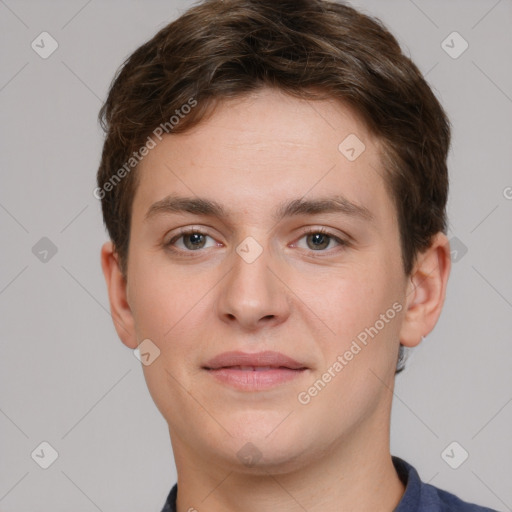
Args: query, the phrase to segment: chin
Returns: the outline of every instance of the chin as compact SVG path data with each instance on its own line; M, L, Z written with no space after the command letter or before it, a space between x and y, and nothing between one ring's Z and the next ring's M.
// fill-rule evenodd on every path
M296 439L291 445L279 446L274 443L269 443L260 450L251 442L246 443L237 453L235 459L231 458L232 468L238 472L247 474L267 476L270 474L286 474L291 473L300 469L307 465L317 458L314 454L315 450L306 448L302 443L300 439ZM246 456L242 458L242 454ZM246 454L250 454L248 458Z
M309 460L315 458L313 454L321 451L321 447L314 448L308 441L314 444L314 440L308 440L303 433L313 430L305 425L298 425L289 418L283 420L287 414L279 413L266 414L266 418L262 418L263 412L240 415L237 421L225 426L233 437L223 435L221 442L211 439L210 449L215 450L218 457L224 459L231 469L236 471L250 474L287 473L304 466Z

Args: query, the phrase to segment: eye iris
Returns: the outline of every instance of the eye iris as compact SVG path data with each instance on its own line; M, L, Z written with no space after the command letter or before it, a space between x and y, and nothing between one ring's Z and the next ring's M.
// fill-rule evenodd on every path
M184 236L184 240L185 246L189 249L195 250L203 247L205 242L204 237L205 236L199 233L192 233Z
M316 233L307 236L307 241L308 245L311 249L316 250L326 248L329 244L330 237L321 233ZM312 241L314 245L310 245L310 241Z

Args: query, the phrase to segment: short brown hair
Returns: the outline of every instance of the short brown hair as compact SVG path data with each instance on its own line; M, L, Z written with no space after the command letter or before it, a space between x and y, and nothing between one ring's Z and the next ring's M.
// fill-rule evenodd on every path
M398 43L380 21L363 14L344 4L321 0L207 0L192 8L161 30L132 54L123 64L111 85L108 97L100 112L100 120L106 134L97 180L104 221L125 273L127 266L132 203L137 184L136 164L132 173L125 163L143 146L157 127L172 125L166 132L183 132L200 122L217 101L241 96L264 86L277 88L295 97L310 99L335 98L354 108L373 135L383 143L382 161L386 174L386 185L397 209L404 273L410 275L417 254L430 246L433 235L440 231L446 232L446 206L448 191L447 156L450 140L449 122L443 109L417 67L402 52ZM192 98L196 105L174 123L169 123Z

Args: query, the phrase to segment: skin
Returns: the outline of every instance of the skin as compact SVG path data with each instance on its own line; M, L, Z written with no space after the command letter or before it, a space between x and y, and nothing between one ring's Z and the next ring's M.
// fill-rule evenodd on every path
M178 476L178 511L307 511L394 510L405 490L392 465L389 447L390 413L399 340L404 346L416 346L434 327L442 309L450 267L449 241L439 232L428 250L418 256L413 272L407 277L403 271L395 207L384 186L378 142L350 108L336 101L301 101L275 90L262 89L250 96L220 102L213 115L188 132L166 136L139 164L140 180L133 203L130 245L126 280L120 271L117 254L109 241L103 246L101 258L115 324L122 343L134 350L143 339L151 339L161 354L143 370L150 393L168 423ZM270 390L254 392L239 391L218 382L202 366L212 357L229 350L252 352L275 350L291 356L309 368L299 376ZM278 206L289 200L323 198L337 194L371 211L372 221L341 213L300 214L276 221L272 215ZM349 347L358 334L375 323L396 302L402 308L306 406L296 398L318 380ZM146 218L150 206L170 195L216 200L230 213L227 217L161 211ZM367 147L352 163L337 148L348 134L355 134ZM200 239L202 249L190 250L190 236L175 240L174 252L165 246L185 226L209 235ZM235 250L250 235L261 245L262 254L249 264ZM250 441L261 456L251 467L243 463L236 453ZM316 241L303 230L322 228L348 244L342 246L333 238Z

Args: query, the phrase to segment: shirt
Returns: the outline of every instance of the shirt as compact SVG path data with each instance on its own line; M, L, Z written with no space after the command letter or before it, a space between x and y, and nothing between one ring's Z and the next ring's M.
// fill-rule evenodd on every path
M398 505L393 512L497 512L496 510L465 502L454 495L448 492L421 481L417 472L411 465L399 458L393 456L392 460L398 475L405 487L405 491ZM177 483L171 490L168 497L162 512L176 512Z

